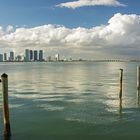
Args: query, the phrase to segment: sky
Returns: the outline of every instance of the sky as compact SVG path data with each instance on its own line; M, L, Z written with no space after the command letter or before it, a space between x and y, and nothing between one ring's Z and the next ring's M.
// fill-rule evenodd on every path
M54 55L57 53L64 57L69 57L91 59L104 59L133 58L140 58L140 0L19 0L0 0L0 53L8 52L13 51L17 54L24 54L24 49L42 49L46 52L46 56L50 55Z

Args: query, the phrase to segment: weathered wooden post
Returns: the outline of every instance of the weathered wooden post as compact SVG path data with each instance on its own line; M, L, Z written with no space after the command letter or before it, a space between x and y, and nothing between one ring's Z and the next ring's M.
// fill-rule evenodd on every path
M137 89L139 92L140 88L140 66L137 66Z
M140 90L137 90L137 107L140 107Z
M119 98L122 99L122 88L123 76L123 69L120 69L120 87Z
M122 118L122 99L120 97L119 102L119 117Z
M140 66L137 66L137 104L139 108L140 106Z
M2 88L2 92L3 104L2 102L3 106L2 104L3 112L4 126L4 135L7 136L11 136L10 123L9 111L8 100L8 75L4 73L4 74L1 75Z

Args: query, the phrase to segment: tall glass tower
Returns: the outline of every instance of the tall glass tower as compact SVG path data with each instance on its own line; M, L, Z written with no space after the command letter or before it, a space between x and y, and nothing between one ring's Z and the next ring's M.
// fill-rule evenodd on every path
M38 59L38 51L36 50L34 50L34 61L37 61Z
M39 50L39 61L43 61L43 50Z
M30 50L30 61L34 60L33 59L33 50Z
M12 61L14 61L14 52L12 51L11 50L9 60Z

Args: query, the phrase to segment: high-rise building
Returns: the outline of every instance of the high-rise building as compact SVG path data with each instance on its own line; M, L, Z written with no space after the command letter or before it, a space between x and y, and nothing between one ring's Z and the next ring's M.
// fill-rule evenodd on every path
M37 61L38 59L38 51L36 50L34 50L34 61Z
M51 56L48 56L47 59L48 62L51 62L52 61Z
M19 54L16 58L16 62L17 60L18 62L23 61L21 54L20 56Z
M28 62L30 61L30 50L29 49L25 49L25 61Z
M0 54L0 62L3 62L3 54Z
M43 50L39 50L39 61L43 61Z
M55 60L58 61L60 60L59 55L60 54L56 54L55 56Z
M34 60L33 59L33 50L30 50L30 61Z
M4 61L7 61L7 53L4 53Z
M12 61L14 61L14 52L12 51L11 50L9 60Z

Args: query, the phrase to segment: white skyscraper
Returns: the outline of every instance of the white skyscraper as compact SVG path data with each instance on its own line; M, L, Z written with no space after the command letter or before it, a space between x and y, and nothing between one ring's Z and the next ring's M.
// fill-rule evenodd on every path
M59 54L56 54L55 56L55 60L58 61L60 60L60 58Z
M0 62L3 62L3 54L0 54Z
M9 60L12 61L14 61L14 52L12 51L11 50Z
M4 53L4 61L7 61L7 53Z
M31 50L27 49L25 51L25 61L28 62L30 61L30 51Z

